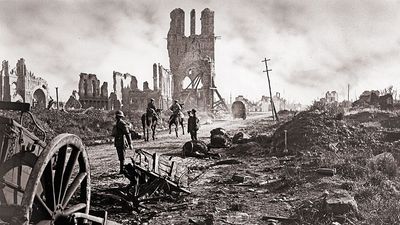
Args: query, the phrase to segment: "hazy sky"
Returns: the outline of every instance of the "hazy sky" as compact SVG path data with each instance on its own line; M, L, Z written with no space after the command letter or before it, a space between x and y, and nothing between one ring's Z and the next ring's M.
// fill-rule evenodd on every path
M273 93L278 91L289 100L305 103L309 103L329 90L337 90L341 99L347 96L347 83L351 84L350 98L360 94L364 89L383 89L390 85L399 86L400 64L400 1L354 0L264 0L210 0L206 1L192 0L172 1L166 0L88 1L30 1L0 0L0 58L8 60L13 67L19 58L25 58L28 69L47 80L50 87L50 94L54 96L54 86L60 86L62 100L66 101L73 89L77 89L80 72L95 73L100 80L109 82L109 91L112 91L112 71L129 72L137 77L140 85L146 80L151 81L153 63L158 62L169 68L166 38L170 20L169 13L175 8L183 8L186 13L186 33L189 33L189 13L192 8L196 9L198 26L200 22L200 11L207 7L215 12L215 34L222 37L216 43L216 84L223 96L228 99L231 92L233 96L241 94L253 100L257 100L268 93L266 76L263 72L264 66L261 61L264 57L271 58L270 64Z

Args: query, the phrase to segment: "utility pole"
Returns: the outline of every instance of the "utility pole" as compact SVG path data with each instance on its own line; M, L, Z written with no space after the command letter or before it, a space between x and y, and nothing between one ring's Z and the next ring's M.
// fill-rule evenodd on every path
M56 87L56 105L58 111L59 109L59 104L58 91L58 87Z
M349 96L350 84L348 84L348 93L347 98L348 96L347 100L349 103Z
M266 72L267 74L268 83L269 87L270 98L270 102L272 110L272 114L274 120L275 118L278 122L279 120L275 107L273 100L271 86L270 82L269 71L273 71L270 69L268 69L268 65L267 62L271 60L269 59L263 58L265 59L261 61L265 63L266 70L262 72Z

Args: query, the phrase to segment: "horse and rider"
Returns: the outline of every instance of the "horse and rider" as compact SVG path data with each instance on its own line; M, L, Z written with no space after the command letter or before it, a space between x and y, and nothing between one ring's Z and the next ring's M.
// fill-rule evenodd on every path
M146 113L143 114L141 118L143 129L144 137L145 141L149 141L149 132L151 128L152 134L152 139L155 140L155 133L157 124L159 119L159 115L161 111L161 110L156 108L154 99L152 98L151 98L147 106Z
M168 123L169 125L169 132L171 135L171 129L172 125L175 125L175 129L176 137L178 137L178 129L180 125L182 128L183 135L185 134L184 130L184 126L183 124L184 120L184 116L182 110L182 105L184 104L180 104L178 100L175 100L173 104L169 109L172 111L172 115L171 115Z
M157 124L160 119L161 110L156 107L155 101L152 97L147 104L146 112L142 115L141 119L143 128L144 137L145 141L149 141L149 135L150 129L152 132L152 139L155 140L155 132ZM172 125L175 125L175 129L176 137L178 137L178 129L180 125L182 128L182 133L185 135L183 121L184 123L184 116L182 110L183 104L180 104L176 99L169 109L172 113L168 121L170 135L172 131Z

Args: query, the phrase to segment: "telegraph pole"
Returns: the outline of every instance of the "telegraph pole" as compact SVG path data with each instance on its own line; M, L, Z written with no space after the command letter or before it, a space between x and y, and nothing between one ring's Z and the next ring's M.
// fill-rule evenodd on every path
M349 94L350 88L350 84L348 84L348 91L347 91L348 93L347 98L348 96L347 100L349 103Z
M56 105L58 111L59 109L59 104L58 91L58 87L56 87Z
M269 87L270 98L270 102L272 110L272 115L274 120L276 119L278 122L279 120L275 107L273 100L271 86L270 82L269 71L273 71L270 69L268 69L268 65L267 62L271 60L269 59L263 58L265 59L261 61L265 63L266 70L262 72L266 72L267 74L268 83Z

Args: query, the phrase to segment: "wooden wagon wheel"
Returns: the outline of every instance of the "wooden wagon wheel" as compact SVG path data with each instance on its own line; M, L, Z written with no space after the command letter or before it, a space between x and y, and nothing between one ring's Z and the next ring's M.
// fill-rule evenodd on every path
M22 201L17 205L23 206L24 210L25 224L38 224L43 225L50 224L54 224L58 218L63 218L75 212L89 213L90 199L90 171L87 153L79 137L71 134L61 134L51 141L37 158L36 162L32 165L33 156L31 154L28 161L21 155L24 166L33 166L24 190L20 188L18 191L23 193ZM9 163L8 170L21 166L15 163Z

